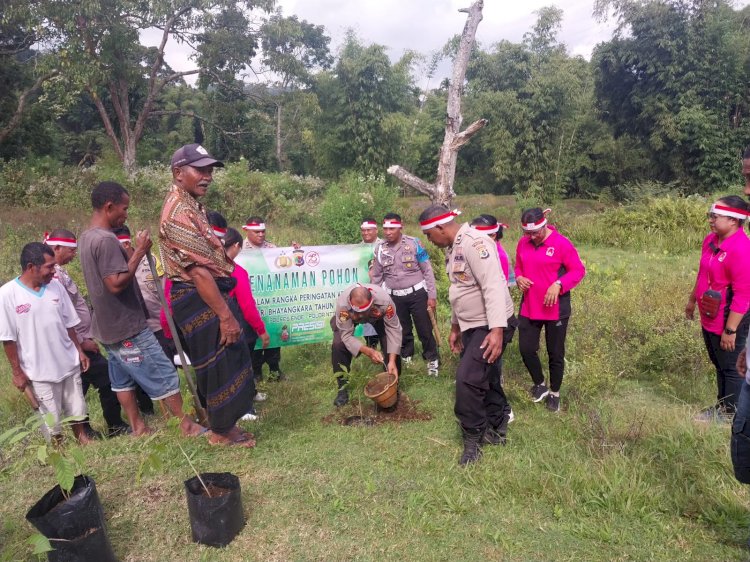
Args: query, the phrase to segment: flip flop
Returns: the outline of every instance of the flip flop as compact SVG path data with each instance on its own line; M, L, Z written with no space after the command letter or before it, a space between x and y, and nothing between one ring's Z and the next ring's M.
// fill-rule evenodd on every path
M232 437L233 438L227 437L211 432L211 435L219 436L222 440L218 441L212 441L209 437L208 441L210 445L222 446L220 445L229 446L239 446L249 448L255 447L256 443L254 439L243 434Z

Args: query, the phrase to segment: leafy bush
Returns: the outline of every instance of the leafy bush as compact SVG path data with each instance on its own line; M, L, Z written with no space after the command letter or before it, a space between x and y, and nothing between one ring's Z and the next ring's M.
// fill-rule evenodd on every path
M269 174L247 170L246 162L227 164L225 170L215 173L214 182L204 202L210 208L218 210L224 214L230 222L238 223L243 222L250 216L257 215L264 217L267 221L287 225L311 224L312 219L311 209L323 191L323 182L316 178L307 178L286 173L278 174Z
M608 246L648 252L659 251L671 253L699 252L702 241L709 231L705 216L709 202L704 197L692 196L684 198L670 196L645 200L637 203L608 209L601 213L581 215L573 219L568 227L569 236L578 244L586 244L594 246Z
M323 241L331 244L355 242L359 240L359 228L363 218L370 216L379 220L386 213L392 210L397 194L397 190L387 185L382 177L369 176L365 177L350 174L328 187L320 207L320 220L324 226Z

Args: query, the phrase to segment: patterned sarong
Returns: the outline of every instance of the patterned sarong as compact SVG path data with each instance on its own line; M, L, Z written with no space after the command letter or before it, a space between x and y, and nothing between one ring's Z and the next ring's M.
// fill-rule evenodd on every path
M194 286L178 282L174 282L170 294L175 322L184 335L187 345L187 351L196 374L198 391L206 407L210 429L219 433L226 433L235 425L238 419L249 411L256 391L252 370L250 353L244 338L229 346L219 346L220 326L218 317L205 303ZM227 295L236 281L232 278L216 278L221 294L239 322L242 318L236 299Z

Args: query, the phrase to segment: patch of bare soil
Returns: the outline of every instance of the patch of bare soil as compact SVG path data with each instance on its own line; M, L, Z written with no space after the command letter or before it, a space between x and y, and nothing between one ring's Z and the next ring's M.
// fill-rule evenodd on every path
M397 404L387 409L380 408L372 401L364 401L351 403L322 418L324 424L336 423L342 425L372 426L387 423L402 423L412 421L426 421L432 419L431 414L418 408L420 401L412 400L401 391Z

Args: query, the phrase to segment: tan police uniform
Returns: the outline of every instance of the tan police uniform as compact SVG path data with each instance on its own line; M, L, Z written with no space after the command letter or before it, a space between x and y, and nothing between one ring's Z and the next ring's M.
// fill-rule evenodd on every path
M492 328L504 328L504 345L509 341L506 331L512 335L514 320L513 305L506 283L501 282L503 275L494 243L489 237L473 229L466 223L461 226L452 245L447 252L446 270L450 281L449 295L452 311L452 324L459 326L464 349L457 369L455 413L464 430L482 431L490 427L504 438L510 409L500 382L500 360L490 365L482 357L484 350L480 347Z
M371 323L375 328L383 344L383 349L386 354L400 354L402 333L401 325L395 310L395 306L391 298L382 288L372 284L362 284L372 293L373 301L367 317L360 323ZM342 372L337 358L344 349L348 355L348 361L343 365L348 369L352 358L359 354L362 343L353 333L356 325L351 316L352 309L349 300L350 292L358 285L352 285L343 291L336 301L336 313L331 323L334 332L333 359L334 372Z
M401 356L409 359L414 353L414 340L412 328L412 318L423 349L423 358L430 362L435 362L434 368L436 373L438 356L437 345L432 332L432 326L427 310L427 299L437 299L434 274L426 251L418 239L403 234L400 240L394 244L383 241L375 246L373 266L370 270L370 279L373 284L381 285L391 295L403 329Z

